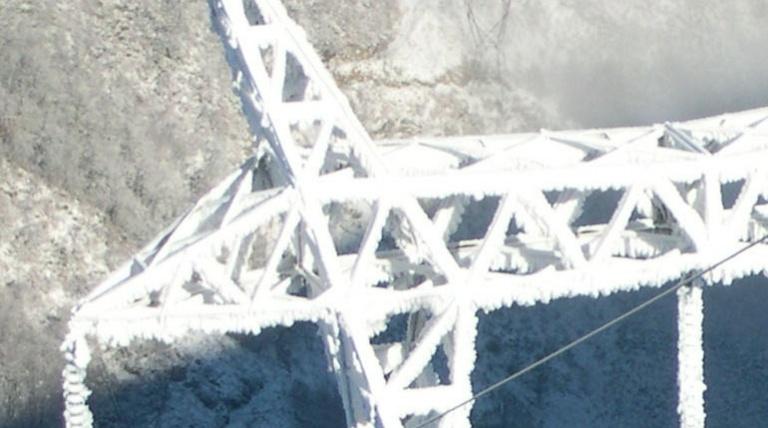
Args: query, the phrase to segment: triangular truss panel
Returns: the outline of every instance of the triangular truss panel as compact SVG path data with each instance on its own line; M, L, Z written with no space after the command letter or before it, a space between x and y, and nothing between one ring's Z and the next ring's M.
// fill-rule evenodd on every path
M768 233L768 108L689 122L646 127L382 141L372 142L304 35L277 0L211 0L213 15L220 28L243 108L258 142L256 155L202 198L193 208L78 304L71 322L71 332L63 346L68 363L64 372L67 426L75 427L91 425L84 379L89 357L86 335L108 344L125 345L138 336L172 340L191 331L257 333L265 327L309 321L318 323L340 389L349 426L414 427L472 396L470 377L475 359L476 312L582 295L597 296L664 283L700 269ZM708 283L723 282L768 269L768 246L753 248L752 257L734 260L705 276ZM441 427L468 426L471 406L464 406L436 422ZM703 421L703 408L681 406L681 421ZM696 295L685 296L685 319L695 323ZM681 354L695 351L696 338L681 346Z

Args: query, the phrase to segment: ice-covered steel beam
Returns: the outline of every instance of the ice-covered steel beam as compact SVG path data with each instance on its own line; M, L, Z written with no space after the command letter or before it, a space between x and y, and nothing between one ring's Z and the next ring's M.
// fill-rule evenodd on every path
M678 290L678 374L679 402L677 408L680 418L681 428L695 428L704 426L706 416L705 409L704 394L706 387L704 380L703 313L703 301L701 283L696 283Z
M351 180L344 176L322 178L311 185L322 201L337 201L355 199L373 199L394 194L401 194L404 190L417 198L443 198L454 195L463 195L479 197L487 195L500 195L516 188L535 188L542 191L583 190L597 190L623 188L635 185L651 186L656 182L663 181L688 184L698 181L706 174L714 174L722 184L755 178L762 179L766 172L764 167L768 161L768 152L764 149L733 156L703 160L687 160L665 159L660 152L657 161L631 162L605 164L575 163L563 167L512 169L489 171L476 171L448 170L441 174L415 175L400 175L378 178L360 178ZM653 152L638 154L652 156Z
M768 234L768 108L688 122L647 127L468 137L428 138L373 143L301 31L277 0L211 0L246 116L258 140L255 155L196 203L194 207L82 300L74 312L64 349L68 364L64 371L67 425L88 427L92 420L86 404L89 392L84 380L89 357L87 336L107 344L125 346L136 337L172 341L192 331L257 333L264 328L307 321L319 324L331 368L336 374L349 426L409 427L472 396L470 377L475 361L476 312L582 295L595 296L661 284L705 267L722 256ZM742 276L767 271L768 247L764 245L706 275L706 283L729 282ZM469 426L469 405L439 421L442 427ZM696 396L683 396L681 391L682 421L698 421ZM396 314L409 315L406 332L388 333ZM446 355L448 373L438 373L431 361L439 349ZM694 385L696 366L681 372L680 385ZM690 337L686 319L681 306L681 338ZM681 339L681 360L691 348Z

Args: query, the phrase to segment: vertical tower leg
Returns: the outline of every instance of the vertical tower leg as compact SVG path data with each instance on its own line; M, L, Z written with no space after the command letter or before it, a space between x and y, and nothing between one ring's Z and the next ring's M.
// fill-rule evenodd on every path
M703 320L702 282L697 279L692 286L680 288L677 293L678 297L678 379L679 398L677 411L680 417L680 427L685 428L703 428L705 421L704 394L706 387L704 379Z
M368 339L360 330L361 322L352 314L338 313L333 322L324 327L326 349L331 356L338 383L339 393L343 398L348 427L403 428L400 420L394 412L385 392L385 379Z
M477 334L477 317L474 307L465 304L459 311L453 335L449 337L447 353L451 376L451 380L455 389L455 395L451 398L452 404L462 402L472 397L473 393L471 381L471 374L474 369L476 357L475 342ZM442 428L471 428L470 415L472 408L472 403L468 403L444 416L435 426Z
M348 371L353 369L351 368L346 353L346 349L342 349L341 340L339 333L338 323L334 319L334 322L320 324L320 333L323 339L324 346L327 357L329 359L330 367L336 377L338 392L341 397L345 414L345 418L348 426L354 426L356 420L361 419L361 410L363 406L354 400L350 388Z

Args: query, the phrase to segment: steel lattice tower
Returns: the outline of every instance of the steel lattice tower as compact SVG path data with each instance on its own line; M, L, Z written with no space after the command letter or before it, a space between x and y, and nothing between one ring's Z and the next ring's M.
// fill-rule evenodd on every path
M659 286L701 268L768 234L768 108L684 123L630 128L373 142L298 27L277 0L211 0L247 117L259 143L255 154L76 306L63 349L68 361L63 375L67 427L91 426L92 418L85 401L90 393L83 380L90 357L87 336L111 346L127 346L134 337L170 341L193 332L258 334L262 328L310 320L320 326L331 367L336 375L349 426L411 427L471 396L478 312L583 295L597 297L623 290ZM679 413L682 427L702 427L704 419L701 285L719 283L768 270L768 246L760 245L750 255L719 267L696 286L679 291ZM577 226L582 210L608 192L617 196L604 225ZM372 343L397 314L409 319L405 339L389 343ZM469 405L440 420L441 427L469 426ZM438 347L447 355L448 376L441 378L430 364ZM487 222L470 222L464 214L467 208L479 202L489 214ZM724 206L721 193L725 183L740 184L735 204Z

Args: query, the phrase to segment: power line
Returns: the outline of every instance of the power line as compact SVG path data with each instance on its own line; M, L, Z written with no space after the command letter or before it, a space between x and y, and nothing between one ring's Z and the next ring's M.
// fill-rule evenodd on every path
M423 428L439 420L448 414L486 395L537 367L562 354L609 328L619 323L673 292L712 271L721 265L747 251L755 246L768 240L768 234L760 239L731 254L703 270L687 278L681 280L673 286L663 291L626 312L576 339L531 364L482 390L468 399L460 403L416 426L413 428Z

